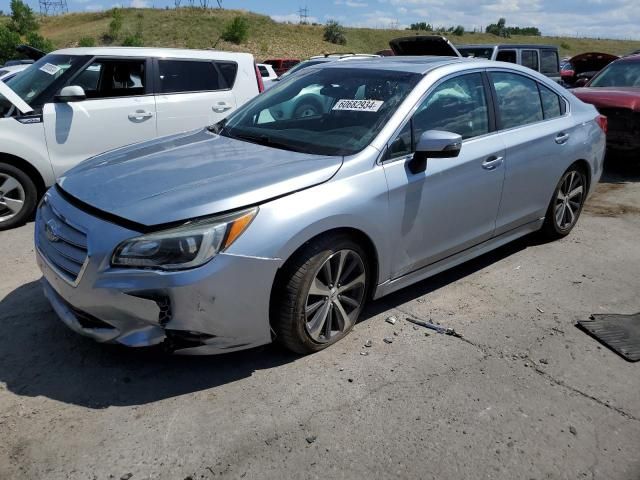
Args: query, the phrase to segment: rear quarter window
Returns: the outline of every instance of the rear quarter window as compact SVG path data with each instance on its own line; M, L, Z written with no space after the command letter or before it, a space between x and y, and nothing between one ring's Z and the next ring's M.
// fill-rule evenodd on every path
M548 88L540 84L538 84L542 104L543 108L544 118L549 119L559 117L563 114L563 101L561 97Z

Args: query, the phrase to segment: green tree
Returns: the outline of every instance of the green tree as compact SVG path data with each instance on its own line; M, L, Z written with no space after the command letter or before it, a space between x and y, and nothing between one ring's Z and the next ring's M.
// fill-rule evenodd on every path
M326 23L323 36L324 40L334 44L345 45L347 41L344 28L340 24L340 23L334 20L330 20Z
M37 20L31 8L21 0L11 0L10 7L11 5L11 20L8 27L13 31L23 36L29 34L27 33L38 31L39 27Z
M459 25L454 28L452 32L452 33L457 36L461 36L464 35L465 31L464 27L461 25Z
M249 35L249 24L246 18L238 16L233 19L225 28L221 36L222 40L237 44L243 43L248 39Z
M4 64L8 60L12 59L17 58L18 55L15 49L17 45L21 44L21 39L19 35L5 26L0 26L0 65Z
M26 35L26 42L28 45L43 51L46 53L51 52L54 48L53 43L48 39L42 36L36 32L31 32Z
M109 25L109 35L113 41L117 38L121 31L123 23L123 16L121 11L117 8L113 8L111 12L111 17L112 17L111 21Z

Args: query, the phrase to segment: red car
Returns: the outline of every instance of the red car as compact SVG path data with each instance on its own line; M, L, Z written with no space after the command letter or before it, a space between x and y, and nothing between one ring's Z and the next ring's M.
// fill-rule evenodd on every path
M607 144L608 148L620 151L640 153L640 55L633 55L613 61L588 82L585 87L571 90L580 100L594 105L600 113L608 118L608 125Z
M618 56L605 53L595 52L587 52L575 56L566 61L561 68L561 77L564 83L569 87L578 86L583 86L601 70L609 64L619 58Z
M263 63L271 65L278 76L280 76L294 66L301 62L299 59L282 58L273 59L265 60Z

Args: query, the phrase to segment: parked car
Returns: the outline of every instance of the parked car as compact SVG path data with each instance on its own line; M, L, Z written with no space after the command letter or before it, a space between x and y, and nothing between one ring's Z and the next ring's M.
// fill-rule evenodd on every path
M35 229L37 260L43 274L44 291L61 320L73 330L98 341L137 346L164 344L170 350L186 354L231 352L275 341L298 353L319 351L344 337L353 328L367 299L383 296L539 229L550 239L567 235L575 225L591 186L597 184L603 165L606 119L546 77L524 67L454 58L389 58L333 63L304 71L260 95L214 126L115 150L82 163L60 178L38 207ZM263 114L294 100L302 91L319 87L319 94L334 106L328 111L310 118L277 120Z
M0 86L0 180L16 186L12 193L4 189L5 199L9 193L13 201L0 210L0 230L20 224L31 216L38 199L57 177L84 159L114 148L215 123L263 90L262 81L250 54L191 50L113 47L109 48L77 48L56 51L39 60L19 75Z
M569 67L563 72L561 72L562 79L564 84L569 87L579 86L583 86L601 70L609 64L619 58L618 56L599 52L586 52L572 57L568 62Z
M272 66L268 64L257 64L257 66L262 77L263 81L269 81L278 78L278 76Z
M18 65L6 66L0 68L0 81L6 82L15 76L20 72L26 70L31 64L16 64Z
M287 72L290 69L299 63L300 63L300 59L279 58L266 60L263 63L271 65L274 69L277 75L280 76Z
M550 45L522 44L482 44L454 46L446 37L435 35L415 36L398 38L390 41L390 46L395 55L421 55L458 56L474 58L479 58L518 64L527 67L544 74L557 82L561 81L558 47Z
M607 116L608 120L607 146L611 149L619 151L640 154L640 55L624 57L609 64L584 87L571 90L574 95L583 101L594 105L602 114Z

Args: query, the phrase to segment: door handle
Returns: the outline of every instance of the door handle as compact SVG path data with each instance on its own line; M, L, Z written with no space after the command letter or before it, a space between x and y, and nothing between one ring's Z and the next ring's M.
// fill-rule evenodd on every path
M487 158L482 164L482 168L486 170L493 170L495 169L502 164L503 158L503 157L494 155Z
M213 106L212 105L212 110L217 113L223 113L226 111L230 110L232 107L228 104L225 102L219 102L219 103Z
M567 133L559 133L555 138L555 142L558 144L565 144L568 140L570 135Z
M129 120L134 121L140 121L153 117L153 113L152 112L148 112L144 110L137 110L133 113L130 113L128 116Z

